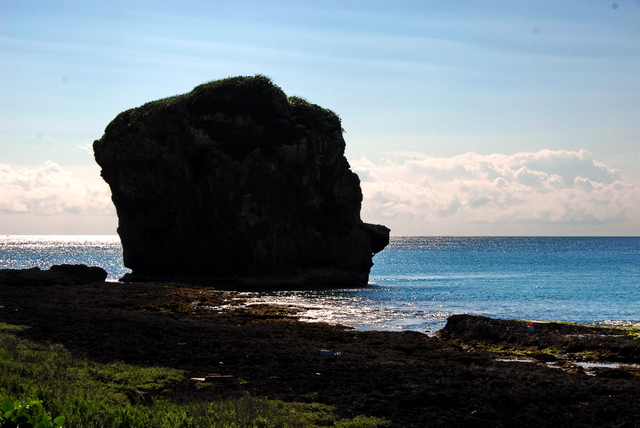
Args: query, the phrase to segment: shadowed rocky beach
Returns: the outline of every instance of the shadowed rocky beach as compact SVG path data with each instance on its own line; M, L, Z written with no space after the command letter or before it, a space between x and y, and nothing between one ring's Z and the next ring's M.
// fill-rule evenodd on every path
M197 380L186 380L169 391L175 401L211 400L248 391L259 396L294 401L327 403L335 406L342 415L363 414L387 418L393 427L514 427L564 426L569 427L634 427L640 419L640 378L636 364L640 359L639 338L622 330L553 323L531 323L460 315L452 317L435 338L416 332L355 331L346 327L296 321L294 310L268 306L246 306L236 292L165 283L96 283L80 285L0 285L0 321L31 327L18 334L33 341L61 343L75 354L102 362L119 361L145 366L163 366L187 370L187 378L208 379L212 386L196 389Z

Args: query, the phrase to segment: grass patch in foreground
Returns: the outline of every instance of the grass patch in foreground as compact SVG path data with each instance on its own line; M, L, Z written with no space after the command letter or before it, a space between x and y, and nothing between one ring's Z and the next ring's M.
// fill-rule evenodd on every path
M334 408L320 404L289 403L273 400L260 399L247 394L239 398L210 402L200 402L177 404L164 397L168 387L184 379L185 374L179 370L156 367L139 367L122 363L99 364L91 360L73 357L62 345L41 345L19 338L11 333L20 329L3 323L0 329L0 402L23 400L27 397L43 401L43 413L65 417L65 427L172 427L320 427L324 426L347 427L375 427L384 425L386 421L376 418L360 416L352 419L340 419L334 412Z

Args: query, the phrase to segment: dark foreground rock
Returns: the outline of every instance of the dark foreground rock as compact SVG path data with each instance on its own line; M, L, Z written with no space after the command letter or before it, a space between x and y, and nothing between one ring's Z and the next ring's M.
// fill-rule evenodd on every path
M70 285L87 284L105 281L108 274L103 268L97 267L89 267L85 265L75 265L64 264L60 265L54 265L48 270L42 270L38 267L26 269L0 269L0 283L8 285L34 286L63 285Z
M94 143L95 159L102 168L102 176L110 186L119 221L118 231L123 245L124 264L133 270L128 280L177 279L187 280L213 278L257 284L276 283L337 285L367 283L373 255L389 243L389 228L363 223L360 217L362 196L358 176L352 172L344 154L345 147L340 120L333 112L295 97L289 98L265 76L230 78L201 85L189 93L152 102L120 114L108 125L102 138Z
M343 415L366 414L388 418L394 427L635 427L640 419L640 378L632 374L626 377L593 376L536 362L527 363L452 339L431 337L415 332L359 332L336 326L300 323L285 315L287 311L267 307L249 308L242 306L236 293L217 291L210 288L133 283L129 284L96 284L81 286L20 287L0 285L0 321L31 326L18 333L28 339L61 343L77 354L105 362L117 360L135 364L167 366L187 370L189 377L208 378L214 386L197 389L192 381L177 385L171 394L178 400L213 399L245 390L261 396L287 400L320 402L335 405ZM527 337L528 332L519 326L511 338ZM576 334L592 334L577 327ZM468 328L455 328L461 333ZM486 327L494 323L484 320Z
M635 335L623 329L617 328L595 327L555 322L533 322L510 320L499 320L481 316L455 315L450 317L444 329L437 333L441 338L470 345L488 347L501 347L521 350L540 357L550 359L567 354L594 362L601 361L633 363L640 363L640 331L635 330Z

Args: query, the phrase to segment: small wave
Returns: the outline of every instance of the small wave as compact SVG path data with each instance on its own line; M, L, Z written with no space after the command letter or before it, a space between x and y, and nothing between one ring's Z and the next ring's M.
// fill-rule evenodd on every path
M600 321L595 323L595 325L607 326L614 327L640 327L640 321L620 320L603 320L605 321Z
M335 294L304 292L306 293L284 292L286 293L264 295L260 293L247 293L242 297L247 299L247 304L266 304L300 308L302 310L295 316L302 322L323 322L351 327L360 330L410 330L433 333L443 327L447 319L452 313L444 311L431 311L417 310L410 306L402 308L395 305L388 307L377 305L365 298Z

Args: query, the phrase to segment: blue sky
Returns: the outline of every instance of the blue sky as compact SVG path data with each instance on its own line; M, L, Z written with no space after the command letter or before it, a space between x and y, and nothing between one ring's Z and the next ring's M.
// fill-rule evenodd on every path
M363 220L387 224L395 235L640 235L640 219L640 1L325 1L54 1L0 1L0 234L115 233L117 219L89 147L118 112L163 97L187 92L200 83L229 76L266 74L289 95L297 95L335 111L342 118L349 162L361 178L364 195Z

